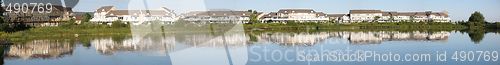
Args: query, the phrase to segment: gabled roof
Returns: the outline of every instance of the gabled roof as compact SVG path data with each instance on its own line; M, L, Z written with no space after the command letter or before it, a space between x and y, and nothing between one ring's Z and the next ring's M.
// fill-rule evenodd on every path
M316 13L314 10L310 9L281 9L277 12L280 13Z
M394 16L414 16L416 14L412 12L398 12L397 15Z
M395 16L400 14L396 12L395 12L384 12L383 11L382 16L392 16L390 15Z
M243 16L247 17L253 14L252 12L244 11L193 11L195 12L190 12L186 14L185 15L189 17L190 16ZM256 14L260 14L262 13L258 13Z
M126 15L137 15L141 14L152 15L171 15L167 12L162 10L111 10L110 12L105 15L107 16L111 16Z
M346 14L327 14L328 17L341 17L346 16Z
M371 13L382 13L382 11L380 10L350 10L350 12L348 13L353 14L358 14Z
M435 13L431 13L431 15L439 16L443 16L448 17L449 15L445 12L439 12Z
M277 16L277 12L271 12L267 14L266 14L261 17L260 18L260 19L267 18L276 17Z
M104 6L102 7L97 9L96 12L105 12L109 11L115 7L113 6Z
M322 12L317 12L317 14L316 12L317 16L326 16L328 15Z

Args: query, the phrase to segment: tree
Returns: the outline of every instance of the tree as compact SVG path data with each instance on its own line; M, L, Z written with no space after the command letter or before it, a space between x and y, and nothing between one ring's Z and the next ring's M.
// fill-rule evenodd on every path
M128 27L128 25L119 20L115 20L117 21L113 21L111 25L111 27L115 28ZM153 23L156 24L160 24L158 23Z
M254 10L248 10L248 12L251 12L250 17L250 21L248 22L253 23L258 23L259 22L258 17L258 12Z
M82 22L89 22L91 18L92 19L93 18L91 14L89 13L85 13L83 16Z
M483 28L485 26L486 20L485 22L483 15L479 12L477 11L472 14L471 15L469 18L467 25L472 28Z
M6 31L9 27L9 26L4 20L4 18L2 14L0 14L0 31ZM4 8L0 8L0 13L4 13L5 9L4 11ZM1 3L0 2L0 4L1 4Z
M392 22L395 20L393 15L390 15L389 21Z
M500 22L496 22L495 24L497 29L500 29Z
M75 21L76 22L74 19L71 19L61 25L61 27L70 27L76 25Z
M8 22L7 24L4 20L4 18L2 14L0 17L0 32L3 31L9 30L8 29L9 27Z
M472 41L476 44L479 44L482 40L483 39L485 34L485 30L481 29L469 29L468 32L468 34L471 40Z
M415 16L410 16L410 22L415 22L414 19L415 21Z
M375 16L374 19L375 20L371 22L374 22L378 21L378 20L382 17L378 16Z

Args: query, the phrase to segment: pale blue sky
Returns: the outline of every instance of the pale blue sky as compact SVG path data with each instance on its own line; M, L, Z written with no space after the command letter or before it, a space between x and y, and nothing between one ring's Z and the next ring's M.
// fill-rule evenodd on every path
M390 11L448 11L451 17L454 21L461 20L467 20L471 13L475 11L480 11L485 16L487 21L500 21L500 0L146 0L148 5L144 5L151 9L156 8L162 7L166 7L171 9L178 13L183 13L189 11L197 11L211 9L221 9L244 10L252 9L264 12L269 12L276 11L282 8L308 8L323 12L330 13L348 13L349 10L356 9L376 9ZM75 7L74 11L93 11L101 6L107 5L111 5L115 6L120 9L136 9L134 7L144 7L140 5L142 4L143 0L80 0L79 4ZM132 3L134 5L128 5Z

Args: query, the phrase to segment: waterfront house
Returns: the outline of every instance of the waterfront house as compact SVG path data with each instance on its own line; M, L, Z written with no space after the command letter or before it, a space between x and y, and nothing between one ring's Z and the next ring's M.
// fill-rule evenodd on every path
M382 15L382 11L380 10L350 10L349 15L350 15L349 19L350 17L350 21L348 22L374 22L374 20L379 19L376 17L381 17Z
M31 10L37 6L28 5L26 9L28 9L22 11L20 10L8 12L8 11L3 13L5 18L3 20L9 23L23 23L32 26L37 26L35 27L42 26L56 26L63 22L70 20L73 16L73 12L71 7L67 7L59 5L53 5L51 9L49 10L45 10L41 11L33 10ZM10 7L10 9L14 9L14 7Z
M337 23L341 23L349 21L349 15L347 14L327 14L327 18L328 16L330 20L329 21Z
M261 16L260 18L262 22L273 23L284 23L292 21L297 22L302 22L300 23L307 22L327 22L329 19L326 14L325 14L321 12L317 12L311 9L281 9L277 12L272 12L268 14Z
M195 11L184 14L183 15L182 20L190 22L199 23L238 23L236 24L244 23L248 23L250 22L250 18L252 15L257 16L261 15L262 14L257 12L257 13L246 11L235 11L230 10L226 11Z
M349 17L350 20L347 22L404 22L402 21L409 22L449 22L451 19L449 17L447 12L434 12L430 11L418 12L394 12L390 11L372 10L350 10Z
M153 21L158 21L162 23L160 24L169 24L173 22L178 18L176 14L171 10L167 8L163 7L159 9L155 10L117 10L115 7L111 6L103 6L95 11L94 16L90 21L97 23L104 23L109 24L114 21L122 21L129 22L135 25L142 24L148 24Z

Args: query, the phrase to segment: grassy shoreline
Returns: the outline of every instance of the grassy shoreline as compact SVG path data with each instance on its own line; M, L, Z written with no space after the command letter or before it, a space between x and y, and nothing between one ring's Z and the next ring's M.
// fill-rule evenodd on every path
M461 25L457 24L447 23L412 23L409 22L405 23L355 23L347 24L325 23L290 23L286 24L278 23L262 23L248 24L244 24L243 27L245 31L262 30L270 31L277 30L277 31L282 30L286 30L290 31L297 30L295 31L308 30L326 30L349 31L391 31L395 30L406 31L419 31L446 30L446 31L466 29L466 26ZM117 27L105 25L97 24L81 24L79 25L66 25L55 27L47 27L31 28L27 30L9 33L4 32L0 32L0 38L8 39L13 38L20 38L41 37L50 37L73 36L78 36L87 35L91 36L124 35L130 35L131 31L130 26L125 26ZM206 26L193 27L189 28L194 30L199 29L213 29L211 28L213 25L218 26L224 26L226 25L211 24ZM161 26L167 28L175 28L175 26ZM175 30L175 29L167 29L164 31ZM224 28L226 27L221 27Z
M466 26L450 23L356 23L346 24L326 23L298 23L286 24L276 23L264 24L259 23L255 24L247 24L245 25L245 29L258 30L347 30L345 31L354 30L403 30L459 30L466 29Z

